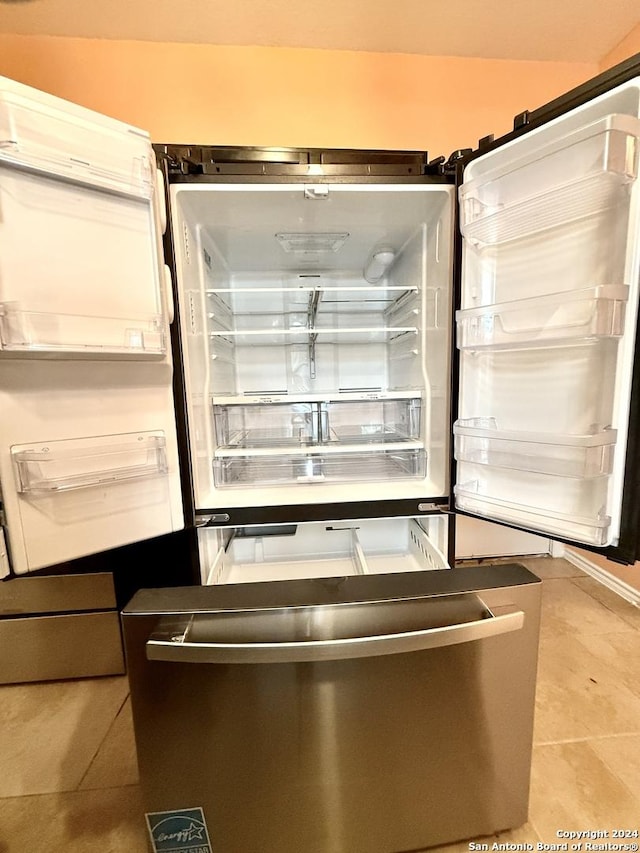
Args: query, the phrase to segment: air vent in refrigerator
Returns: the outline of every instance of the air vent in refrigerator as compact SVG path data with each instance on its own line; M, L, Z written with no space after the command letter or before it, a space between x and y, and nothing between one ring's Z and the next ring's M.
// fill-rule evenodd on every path
M341 249L349 237L349 233L319 233L276 233L276 238L285 252L302 254L335 253Z

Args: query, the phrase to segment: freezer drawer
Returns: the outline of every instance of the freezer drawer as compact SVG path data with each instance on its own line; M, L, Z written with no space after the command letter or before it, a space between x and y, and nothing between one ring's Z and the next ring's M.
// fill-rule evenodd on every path
M138 593L123 614L134 720L145 808L152 826L160 820L152 815L202 807L212 848L234 853L256 850L272 853L393 853L483 835L525 823L527 814L540 599L540 582L520 566L501 566L409 575L347 578L340 583L324 580Z
M359 519L351 521L315 522L297 524L265 525L225 528L204 528L199 531L199 545L203 584L228 584L288 580L313 577L344 577L354 575L390 574L450 568L446 556L448 548L448 523L445 515L434 514L418 518Z
M7 579L0 584L0 644L4 652L0 657L0 684L52 680L122 674L124 670L123 650L112 574L102 572L89 574L40 576Z

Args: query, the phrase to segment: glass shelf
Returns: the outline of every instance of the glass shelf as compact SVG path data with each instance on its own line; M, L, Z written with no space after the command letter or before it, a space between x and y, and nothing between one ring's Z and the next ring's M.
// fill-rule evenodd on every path
M424 449L386 450L332 453L325 450L317 452L302 452L294 454L234 455L213 459L214 480L217 487L261 485L320 484L324 482L390 480L424 478L426 474L426 453Z
M617 435L616 431L611 429L592 435L562 435L498 430L494 419L479 419L458 420L454 425L454 449L456 461L466 462L516 470L535 472L573 478L586 479L610 474L613 466L614 449Z
M318 314L327 313L337 310L341 314L369 312L382 312L394 306L403 304L409 295L418 293L418 287L355 285L337 285L319 284L314 285L214 288L205 291L212 303L225 305L226 310L236 315L266 315L296 312L306 312L311 300L318 294Z
M571 133L567 136L539 146L533 151L462 185L459 191L461 207L461 232L466 239L476 244L493 245L516 239L598 213L616 205L628 196L626 187L637 177L640 120L628 115L611 115Z
M549 535L597 546L606 545L608 531L611 521L609 516L599 514L592 517L573 516L537 506L532 507L518 502L499 499L484 494L480 491L478 481L473 481L454 487L456 508L484 517L488 514L492 518Z
M458 335L457 345L461 349L507 349L537 346L589 338L619 337L624 333L625 310L630 288L620 285L606 285L595 287L528 298L487 306L456 311Z
M166 345L162 315L143 318L104 317L20 310L11 303L0 304L0 352L27 355L60 354L92 357L101 355L131 357L165 355Z
M313 339L317 344L332 343L352 344L371 343L385 343L403 335L412 335L417 342L418 332L415 327L389 327L380 326L367 328L345 327L341 328L305 327L282 329L251 329L242 331L216 330L209 333L213 339L220 337L241 346L255 345L260 346L274 346L306 343Z
M47 494L92 486L109 484L125 480L140 479L167 473L166 442L164 434L146 432L55 441L38 444L14 446L10 449L15 468L19 494Z

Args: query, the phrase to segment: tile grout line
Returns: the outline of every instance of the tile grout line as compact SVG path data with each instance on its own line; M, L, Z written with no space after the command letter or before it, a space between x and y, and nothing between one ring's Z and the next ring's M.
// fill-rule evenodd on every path
M82 785L103 745L111 732L130 695L128 690L121 704L115 714L102 739L97 747L75 789L75 791L80 791Z
M140 788L139 782L134 783L129 783L121 785L112 785L101 788L80 789L76 788L59 791L47 791L25 794L20 794L4 797L0 797L0 803L12 800L23 800L29 798L66 796L77 794L97 794L101 791L114 790L119 790L125 788Z
M640 728L636 731L597 735L592 735L587 737L560 739L562 740L534 742L533 745L534 748L541 747L555 746L576 743L588 743L594 741L612 740L617 738L634 737L640 737Z

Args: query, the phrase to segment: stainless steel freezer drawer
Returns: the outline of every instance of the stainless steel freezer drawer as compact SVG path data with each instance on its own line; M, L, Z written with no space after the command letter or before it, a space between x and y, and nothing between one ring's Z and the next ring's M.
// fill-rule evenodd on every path
M512 565L417 573L167 590L140 591L124 611L123 621L141 778L147 814L202 808L213 851L232 853L396 853L501 830L525 823L527 815L540 606L540 582L524 568ZM164 827L179 827L179 817L161 816Z

